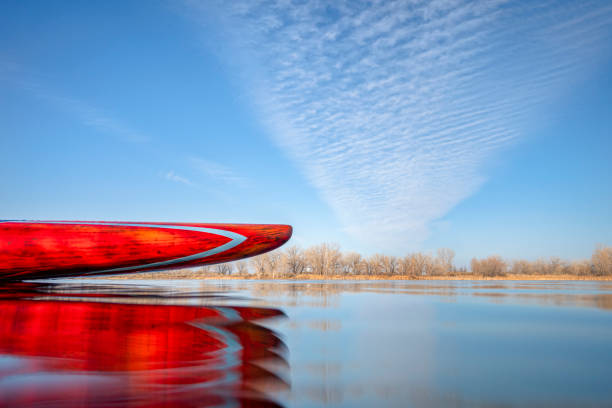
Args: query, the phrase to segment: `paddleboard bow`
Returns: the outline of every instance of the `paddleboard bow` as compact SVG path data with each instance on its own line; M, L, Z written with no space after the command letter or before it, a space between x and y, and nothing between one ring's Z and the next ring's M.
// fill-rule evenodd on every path
M7 220L0 222L0 279L27 279L125 273L182 268L233 261L263 253L279 247L291 237L292 227L288 225L272 224L221 224L175 223L113 222L93 221L37 221Z

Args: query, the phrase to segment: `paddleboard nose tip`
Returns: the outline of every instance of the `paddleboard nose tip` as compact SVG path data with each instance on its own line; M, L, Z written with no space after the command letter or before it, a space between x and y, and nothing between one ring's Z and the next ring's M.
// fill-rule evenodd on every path
M248 238L249 245L252 245L254 250L250 256L273 250L283 245L291 238L293 230L292 225L274 224L262 224L258 225L252 225L250 235Z
M268 227L264 233L268 239L269 245L269 250L277 248L281 246L287 242L291 238L293 231L292 225L273 224Z
M293 232L293 227L290 225L279 225L280 234L280 238L282 242L282 244L281 245L288 241L291 237Z

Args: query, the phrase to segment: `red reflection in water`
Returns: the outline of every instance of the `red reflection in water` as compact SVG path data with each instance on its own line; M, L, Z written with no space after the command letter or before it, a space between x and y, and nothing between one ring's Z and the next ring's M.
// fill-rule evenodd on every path
M254 360L265 358L285 362L275 351L284 345L273 331L252 322L257 319L284 315L280 310L244 307L208 307L45 300L3 299L0 303L0 406L111 406L152 407L265 406L278 406L258 390L263 385L284 385L283 381L274 374L253 364Z

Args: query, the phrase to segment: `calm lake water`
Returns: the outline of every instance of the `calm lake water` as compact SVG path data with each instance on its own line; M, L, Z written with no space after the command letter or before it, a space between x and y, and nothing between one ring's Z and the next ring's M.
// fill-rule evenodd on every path
M91 406L339 406L348 407L393 406L403 407L474 406L612 406L612 282L400 281L177 281L109 280L65 281L51 285L27 284L7 286L0 291L0 406L64 406L67 402Z

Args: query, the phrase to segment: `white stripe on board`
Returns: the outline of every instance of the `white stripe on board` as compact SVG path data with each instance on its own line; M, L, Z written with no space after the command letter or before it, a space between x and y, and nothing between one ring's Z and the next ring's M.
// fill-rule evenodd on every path
M170 260L157 262L141 265L94 271L86 274L113 272L121 272L140 269L168 266L190 261L202 259L231 249L244 242L247 238L240 234L230 231L220 229L199 227L172 225L165 225L134 223L91 222L41 221L11 220L0 220L0 223L33 223L48 224L71 225L104 225L117 226L140 227L185 230L208 233L223 236L231 239L231 241L212 249L191 255Z

